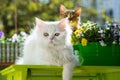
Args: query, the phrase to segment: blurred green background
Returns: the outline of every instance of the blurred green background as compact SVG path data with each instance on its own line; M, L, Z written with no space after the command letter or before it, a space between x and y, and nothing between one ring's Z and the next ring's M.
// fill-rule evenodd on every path
M81 21L85 21L89 20L97 22L98 21L100 22L98 23L103 23L102 21L112 21L112 18L108 17L104 11L104 9L101 14L103 16L101 21L96 17L98 17L98 12L96 8L96 0L89 0L89 1L92 5L91 7L87 6L84 6L83 3L84 0L0 0L0 30L3 30L5 34L6 37L11 37L14 33L18 33L22 31L29 33L30 29L34 26L34 23L35 17L38 17L44 20L52 20L50 21L58 20L60 19L59 14L59 8L60 4L62 4L67 7L65 8L72 9L73 9L77 7L81 7L82 8Z

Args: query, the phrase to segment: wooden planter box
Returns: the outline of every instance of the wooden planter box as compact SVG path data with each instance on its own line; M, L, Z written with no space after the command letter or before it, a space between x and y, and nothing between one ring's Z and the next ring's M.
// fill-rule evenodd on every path
M82 65L87 65L102 66L120 66L120 45L113 45L105 46L101 46L100 43L94 42L95 43L90 43L86 46L82 46L81 44L74 45L74 50L78 50L80 56L82 56L84 61Z
M16 43L8 42L0 42L0 67L6 67L14 63L16 58L20 55L22 54L22 43L14 42Z

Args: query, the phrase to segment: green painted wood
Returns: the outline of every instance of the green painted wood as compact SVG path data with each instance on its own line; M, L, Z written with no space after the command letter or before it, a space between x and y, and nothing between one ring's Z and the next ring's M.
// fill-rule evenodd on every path
M91 66L89 65L96 66L120 66L120 45L115 44L106 46L101 46L100 43L96 42L91 42L86 46L82 46L81 44L77 44L73 46L74 48L74 50L78 50L80 56L82 56L84 60L83 64L81 65L86 66ZM80 58L81 61L81 57Z
M7 77L0 74L0 80L7 80Z
M5 80L62 80L62 67L55 66L51 66L37 65L12 65L4 69L0 72L2 75L7 77L7 79ZM74 75L73 74L73 79L71 80L120 80L120 66L81 66L79 67L80 66L76 67L73 73Z
M118 72L114 72L116 73L109 73L105 75L105 79L108 80L120 80L120 73Z

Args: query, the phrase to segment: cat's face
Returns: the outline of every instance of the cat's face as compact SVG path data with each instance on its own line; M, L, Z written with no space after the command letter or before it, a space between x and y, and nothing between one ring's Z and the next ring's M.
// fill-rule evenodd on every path
M66 7L62 5L60 7L60 17L62 18L66 18L67 16L70 21L77 20L78 20L78 16L79 18L81 13L81 8L78 8L74 10L70 10L66 9Z
M65 26L66 28L66 23L65 19L60 21L61 22L46 22L41 20L37 18L36 20L36 24L39 28L37 29L39 29L39 33L37 34L41 34L39 36L42 42L47 45L57 45L64 44L65 43L66 33Z
M61 18L65 18L68 17L68 19L73 31L76 30L77 27L76 27L79 23L80 20L81 8L78 8L74 10L70 10L66 9L66 7L62 5L60 7L60 16Z

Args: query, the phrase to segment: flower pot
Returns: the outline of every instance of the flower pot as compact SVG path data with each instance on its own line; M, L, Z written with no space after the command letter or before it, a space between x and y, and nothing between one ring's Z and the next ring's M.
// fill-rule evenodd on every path
M87 46L82 46L81 44L77 44L73 46L74 48L74 50L78 50L79 54L80 55L78 56L82 56L84 61L82 64L82 65L86 65L101 66L120 66L120 45L115 44L107 46L101 46L100 43L96 42L91 42L90 44L89 42ZM80 58L82 57L78 57Z

